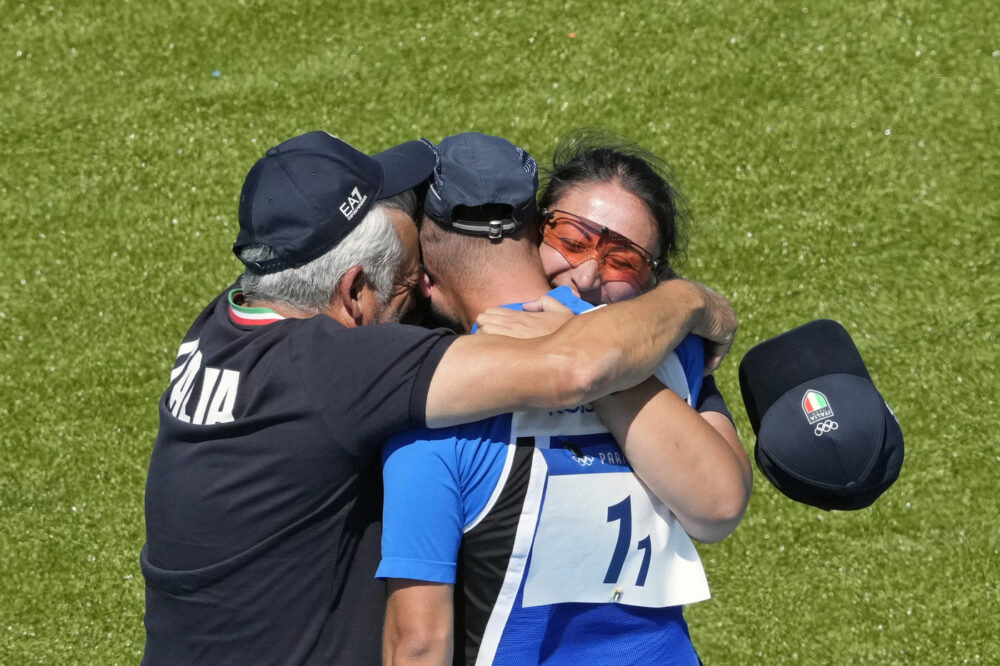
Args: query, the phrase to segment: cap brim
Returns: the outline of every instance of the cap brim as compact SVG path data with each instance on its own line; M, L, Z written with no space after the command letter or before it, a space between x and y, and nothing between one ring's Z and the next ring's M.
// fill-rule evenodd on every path
M383 184L379 198L384 199L394 196L419 185L430 177L436 162L436 154L432 145L424 141L412 140L371 156L383 167Z

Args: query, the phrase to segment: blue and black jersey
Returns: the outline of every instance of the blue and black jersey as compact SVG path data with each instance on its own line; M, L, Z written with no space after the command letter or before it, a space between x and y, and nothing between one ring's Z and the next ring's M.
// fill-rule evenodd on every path
M709 598L707 582L695 547L674 516L637 480L615 441L588 404L572 409L509 414L451 428L419 430L392 438L384 451L385 504L382 559L378 576L455 584L455 664L565 664L616 663L698 664L680 606ZM710 379L703 387L704 348L701 339L689 336L668 359L656 376L693 406L725 412L725 405ZM550 293L578 313L591 308L563 287Z

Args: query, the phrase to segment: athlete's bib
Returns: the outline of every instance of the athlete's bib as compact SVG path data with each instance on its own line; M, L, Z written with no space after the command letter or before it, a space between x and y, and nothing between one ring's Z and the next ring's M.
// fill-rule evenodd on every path
M662 607L687 604L705 600L710 596L703 568L693 544L669 510L652 495L631 471L593 474L558 475L549 477L524 589L523 606L531 606L570 602L608 603L613 602L649 607Z

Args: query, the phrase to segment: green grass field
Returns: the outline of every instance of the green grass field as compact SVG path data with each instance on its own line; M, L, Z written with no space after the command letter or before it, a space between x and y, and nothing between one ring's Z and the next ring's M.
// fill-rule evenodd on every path
M1000 406L996 398L1000 208L1000 5L994 0L845 3L831 0L682 2L389 2L110 0L71 3L0 0L0 258L0 664L131 664L142 654L143 590L137 557L144 539L142 506L145 472L156 429L156 400L165 386L180 338L201 307L240 272L232 253L239 188L249 166L270 146L299 132L323 128L371 152L410 138L476 130L505 136L545 161L557 136L580 125L614 129L669 159L685 188L696 220L684 273L729 295L743 322L736 344L719 377L749 451L754 442L736 384L737 360L755 343L813 318L832 317L847 326L903 427L908 451L900 481L869 510L828 514L784 499L759 473L747 517L731 538L701 549L715 598L688 611L692 634L706 664L1000 664L1000 500Z

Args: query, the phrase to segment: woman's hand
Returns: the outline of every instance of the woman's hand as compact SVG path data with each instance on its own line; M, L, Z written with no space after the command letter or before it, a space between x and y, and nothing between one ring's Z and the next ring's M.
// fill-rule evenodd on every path
M525 312L504 308L490 308L478 316L476 322L481 332L524 339L544 336L552 333L573 317L572 311L551 297L546 296L536 301L525 304Z

